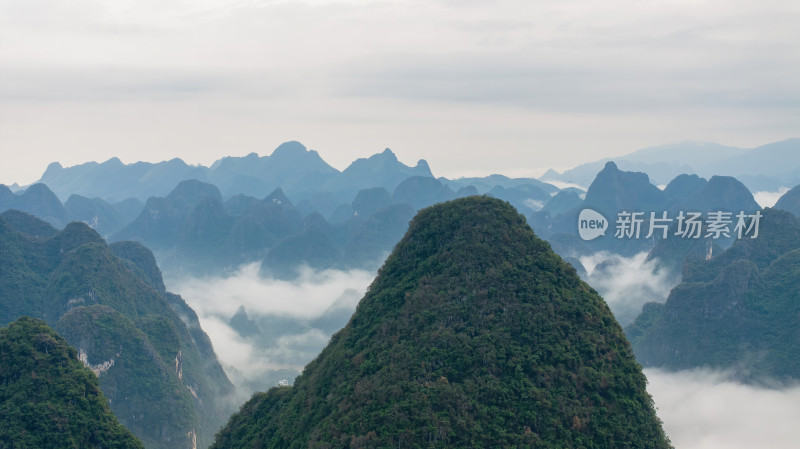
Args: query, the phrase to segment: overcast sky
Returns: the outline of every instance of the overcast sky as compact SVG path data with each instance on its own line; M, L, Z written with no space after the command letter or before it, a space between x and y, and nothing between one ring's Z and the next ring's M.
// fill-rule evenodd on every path
M339 1L317 0L1 0L0 15L0 183L36 181L51 160L66 166L118 156L125 162L166 160L175 157L206 165L225 155L268 154L284 140L300 140L338 169L390 146L407 165L425 157L436 175L453 176L498 172L514 175L537 175L547 167L567 168L584 161L627 153L646 146L689 140L711 141L734 146L751 147L800 135L800 3L790 0L669 0L553 0L433 0Z

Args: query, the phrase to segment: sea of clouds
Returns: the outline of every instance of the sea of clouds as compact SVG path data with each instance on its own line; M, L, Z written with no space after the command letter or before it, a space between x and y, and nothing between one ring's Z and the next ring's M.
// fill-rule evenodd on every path
M335 331L345 325L376 273L366 271L302 270L298 278L292 281L262 278L256 264L244 265L231 276L175 279L168 281L168 288L181 295L198 314L203 329L207 332L226 371L239 389L242 402L255 391L262 391L276 385L281 378L290 381L323 349ZM646 368L648 386L667 434L677 449L750 449L756 447L779 449L796 448L800 437L800 385L774 389L737 383L727 373L702 369L676 372ZM610 258L606 253L582 259L589 273L595 273L595 288L605 296L612 309L630 314L648 300L664 300L673 282L640 254L627 259L613 255L611 264L605 264L603 280L599 279L598 265ZM230 320L240 307L244 306L250 319L261 329L262 335L244 337L231 327ZM642 297L636 291L648 293Z

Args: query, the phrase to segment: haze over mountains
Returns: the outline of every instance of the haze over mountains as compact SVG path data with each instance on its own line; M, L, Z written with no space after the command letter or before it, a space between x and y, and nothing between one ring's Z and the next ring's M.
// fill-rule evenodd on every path
M740 180L752 191L776 191L779 187L800 185L800 164L797 160L797 155L800 150L800 138L793 138L782 141L767 144L754 148L741 148L703 142L685 142L645 148L613 159L622 170L648 173L655 185L664 185L680 174L695 174L707 178L716 175L733 176ZM585 186L590 184L601 167L612 158L605 158L598 161L583 164L562 173L549 171L540 179L573 183Z
M52 164L44 175L61 190L39 183L20 190L0 186L1 311L6 324L22 314L44 318L98 370L100 384L121 421L149 447L187 447L210 444L212 434L231 410L225 400L234 391L200 323L218 346L241 354L234 365L222 365L234 375L241 394L269 388L280 379L289 380L326 345L329 337L348 322L370 277L408 230L412 218L427 207L479 194L507 200L543 240L601 294L617 321L624 326L640 364L667 370L712 368L730 371L738 381L781 388L800 379L796 365L797 313L795 242L798 189L771 175L786 192L771 209L762 209L742 179L713 172L700 177L688 168L663 182L660 175L628 170L625 160L599 162L586 190L559 187L539 180L498 175L451 180L434 177L424 160L412 167L401 164L390 150L354 162L340 173L297 142L287 142L266 157L224 158L209 167L191 167L177 160L156 164L123 164L117 160L64 168ZM588 239L580 233L579 214L587 208L600 213L607 227L600 237ZM697 236L682 235L678 215L695 211L702 217ZM641 235L619 235L621 218L632 212L641 213ZM401 438L353 428L345 434L363 443ZM712 213L728 214L727 233L713 236ZM142 401L120 402L119 395L147 384ZM183 292L191 292L192 301L167 292L161 271ZM151 420L136 419L136 412L156 402L162 405ZM456 424L441 421L436 440L452 439ZM630 160L655 160L670 152L665 148L645 151ZM744 149L719 167L738 167L736 160L756 164ZM797 145L797 138L764 147L769 155ZM737 213L746 218L743 239L736 240ZM500 204L493 200L470 198L489 210ZM799 153L788 152L782 166L791 168ZM484 264L483 252L470 249L470 257ZM715 147L704 163L729 150ZM645 237L660 218L667 224ZM752 227L757 215L761 220L756 239ZM320 357L334 364L328 348ZM286 411L275 403L275 417ZM484 238L496 235L487 227ZM315 295L314 302L297 299Z

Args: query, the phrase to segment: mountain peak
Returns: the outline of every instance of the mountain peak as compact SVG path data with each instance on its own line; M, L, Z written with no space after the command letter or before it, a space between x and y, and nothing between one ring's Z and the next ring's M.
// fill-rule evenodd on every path
M277 188L266 197L262 200L266 203L273 203L282 206L292 206L291 202L280 187Z
M47 170L46 168L45 173L49 171L56 171L63 170L64 168L60 163L56 162L52 162L47 165Z
M307 148L304 145L297 141L288 141L281 144L275 149L270 157L276 158L295 156L293 155L304 154L307 152Z
M602 299L534 233L510 204L487 197L469 197L420 210L363 298L347 326L335 335L321 354L304 369L291 388L277 388L255 396L217 437L215 448L242 447L314 447L324 442L344 442L333 447L477 447L669 447L645 388L645 379L620 328Z
M201 197L212 197L216 199L221 203L222 201L222 196L219 190L215 185L203 182L196 179L182 180L168 195L167 198L172 200L179 199L185 199L194 200Z

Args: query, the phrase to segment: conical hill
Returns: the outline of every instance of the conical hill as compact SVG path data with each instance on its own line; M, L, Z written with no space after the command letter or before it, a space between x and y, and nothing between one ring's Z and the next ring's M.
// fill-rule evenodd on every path
M407 234L394 249L348 323L290 387L275 388L254 396L217 436L214 448L347 448L366 447L439 448L557 447L612 448L664 448L669 446L645 387L646 381L618 324L602 298L578 277L573 268L561 260L508 203L486 197L468 197L421 210L411 223Z

